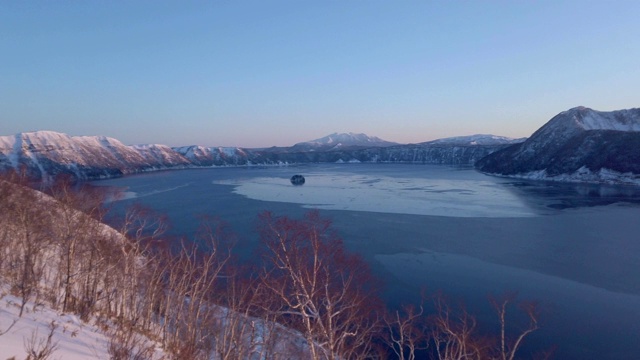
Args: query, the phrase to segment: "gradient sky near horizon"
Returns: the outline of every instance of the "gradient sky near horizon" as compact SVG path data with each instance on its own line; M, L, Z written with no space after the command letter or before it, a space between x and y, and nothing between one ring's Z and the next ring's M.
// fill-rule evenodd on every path
M463 1L237 1L0 1L0 135L39 130L52 130L74 135L107 135L128 144L159 143L170 145L242 146L247 147L286 146L338 132L361 132L399 143L415 143L444 137L482 133L516 137L528 136L559 112L581 105L604 111L640 106L640 2L619 0Z

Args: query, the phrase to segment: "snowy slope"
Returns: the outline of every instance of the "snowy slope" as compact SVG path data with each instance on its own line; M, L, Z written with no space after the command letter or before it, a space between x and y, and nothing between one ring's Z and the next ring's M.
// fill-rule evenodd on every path
M578 181L620 183L635 183L640 172L640 108L605 112L597 111L584 107L576 107L556 115L524 142L509 147L488 156L477 163L478 170L488 173L507 176L564 181Z
M76 315L59 313L44 305L36 305L32 302L27 303L27 311L18 319L20 299L10 295L6 295L0 301L0 332L4 332L15 322L15 323L5 334L0 336L0 355L2 359L9 358L23 359L27 358L25 347L35 335L36 343L41 341L45 342L50 331L52 322L55 326L52 342L56 347L52 354L51 359L77 360L94 359L110 359L108 351L109 337L94 321L87 323L80 320ZM160 359L164 354L160 347L155 347L154 359ZM153 346L153 342L148 339L143 339L148 345Z
M570 117L579 126L585 130L601 130L624 131L636 132L640 131L640 109L630 109L607 112L598 111L581 106L581 107L574 108L560 114L559 116Z
M52 344L57 348L49 359L108 359L109 331L115 328L106 320L99 321L96 317L89 314L89 322L83 322L73 313L64 314L51 308L51 302L56 303L60 310L60 294L63 288L58 281L63 257L64 245L60 239L67 233L65 229L84 229L86 233L78 232L73 234L79 243L87 244L87 238L94 240L101 238L113 244L125 244L124 236L111 227L94 219L79 211L64 205L49 195L23 186L0 180L0 186L4 195L2 201L4 207L18 213L21 203L28 212L23 214L30 219L30 225L47 235L46 242L35 234L38 230L34 230L30 241L37 242L37 254L31 255L37 264L34 268L38 278L38 286L28 298L23 315L19 317L22 299L11 294L9 284L17 284L16 274L8 271L5 262L0 270L0 350L0 359L10 358L23 359L27 358L27 349L32 338L35 345L45 345L47 337L53 328ZM10 212L2 218L3 236L3 246L0 250L0 258L11 259L13 254L20 253L19 238L25 230L14 223L15 219ZM156 358L160 358L162 353L153 342L146 338L138 337L155 350ZM80 266L77 257L70 257L77 271L74 276L81 276ZM9 268L19 266L23 258L18 256ZM19 291L14 288L14 293Z

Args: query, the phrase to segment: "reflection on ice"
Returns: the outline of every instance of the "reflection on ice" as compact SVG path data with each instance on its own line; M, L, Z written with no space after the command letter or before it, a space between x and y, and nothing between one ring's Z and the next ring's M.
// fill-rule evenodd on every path
M224 183L235 186L234 192L256 200L296 203L302 204L306 207L333 210L344 210L458 217L520 217L535 216L534 211L525 205L521 200L499 184L488 181L463 179L411 178L404 178L356 174L334 173L313 173L306 176L307 180L304 187L293 187L286 178L273 177L252 178Z

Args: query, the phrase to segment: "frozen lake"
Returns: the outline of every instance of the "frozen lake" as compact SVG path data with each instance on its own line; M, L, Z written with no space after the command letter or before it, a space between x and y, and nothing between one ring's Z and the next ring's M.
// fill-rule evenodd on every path
M263 177L215 182L235 186L234 192L252 199L300 204L307 208L405 214L458 217L515 217L534 216L535 212L511 192L493 181L461 177L449 179L443 177L442 170L438 171L426 172L419 177L414 174L370 174L358 172L346 175L344 171L332 171L328 169L314 169L304 175L308 180L304 186L293 186L282 177ZM362 165L350 165L357 167Z
M250 259L256 242L254 228L257 213L267 209L281 215L300 216L308 208L320 209L323 216L330 218L349 249L361 253L386 284L385 300L391 305L416 301L423 286L431 293L440 290L453 297L462 299L481 321L491 321L492 316L486 295L517 290L521 299L538 300L543 308L542 328L529 339L527 349L543 349L557 344L556 359L598 358L603 359L635 358L640 351L640 220L640 189L629 187L540 183L484 176L473 170L439 166L408 165L345 164L271 168L218 168L153 173L95 182L99 185L122 187L127 191L127 199L120 202L123 206L137 201L167 214L172 222L174 235L192 234L197 226L196 215L207 214L218 216L229 223L241 239L236 250L246 259ZM303 174L307 180L304 186L292 186L288 179L294 174Z

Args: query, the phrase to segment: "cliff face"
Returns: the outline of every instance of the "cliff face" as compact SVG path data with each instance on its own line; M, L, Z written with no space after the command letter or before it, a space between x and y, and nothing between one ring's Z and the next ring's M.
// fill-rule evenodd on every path
M277 164L312 163L359 162L420 163L425 164L464 165L473 165L476 161L489 154L505 147L505 145L401 145L389 147L363 148L323 151L297 151L289 149L285 151L240 149L232 154L225 154L207 149L197 151L197 156L191 146L187 151L183 148L176 149L198 166L259 164L270 165Z
M92 136L72 137L68 135L49 131L41 131L0 137L0 168L24 168L33 178L45 178L61 174L68 174L79 179L92 179L117 176L130 173L187 166L191 163L168 146L162 145L127 146L115 139L101 136Z

